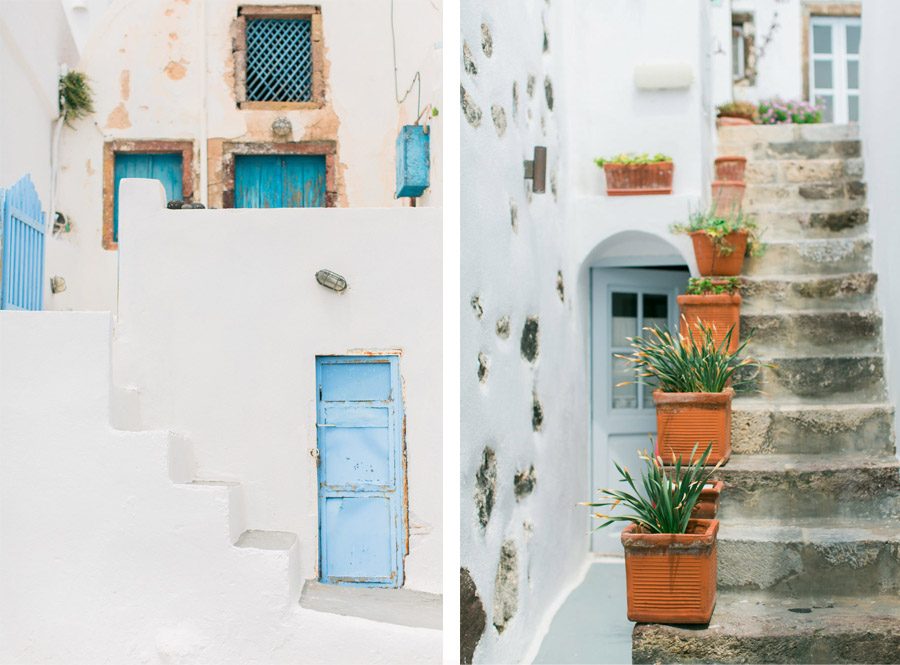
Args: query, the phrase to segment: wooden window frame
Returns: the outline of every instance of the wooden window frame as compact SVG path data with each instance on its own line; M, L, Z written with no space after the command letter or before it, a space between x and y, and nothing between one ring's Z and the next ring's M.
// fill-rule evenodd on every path
M234 24L232 52L234 61L235 96L237 107L246 110L298 110L323 108L325 103L324 56L321 7L313 5L275 5L271 6L243 5L238 8L238 14ZM268 19L305 19L311 21L312 84L311 100L302 102L248 101L246 93L246 24L248 19Z
M186 201L193 201L193 159L194 145L192 140L113 140L104 143L103 156L103 213L102 246L108 250L117 250L118 244L114 239L115 171L115 159L117 154L138 153L182 153L182 198Z
M328 140L317 141L283 142L223 142L222 147L222 208L234 208L235 188L235 156L301 155L325 156L326 184L325 208L336 207L337 199L336 173L337 159L337 142Z
M732 29L739 27L742 33L740 42L741 46L742 76L736 79L732 74L732 84L739 87L751 87L756 85L757 71L756 57L754 52L756 34L755 17L752 12L732 12ZM736 57L733 52L732 58Z
M810 75L809 70L810 64L809 60L810 44L810 25L812 17L853 17L860 18L862 14L862 5L858 2L832 3L813 2L815 3L803 3L802 8L801 33L802 65L802 87L803 97L806 101L810 101Z

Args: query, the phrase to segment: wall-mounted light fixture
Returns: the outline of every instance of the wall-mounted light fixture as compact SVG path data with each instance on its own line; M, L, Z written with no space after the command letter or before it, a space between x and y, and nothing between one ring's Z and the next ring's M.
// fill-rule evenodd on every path
M533 160L524 160L524 178L532 180L532 192L537 193L544 193L546 190L546 166L547 148L543 146L535 146Z
M344 291L348 285L346 279L342 276L330 270L322 269L317 272L315 276L318 283L323 286L338 292Z
M271 128L274 136L278 138L289 138L292 133L292 124L290 120L283 116L279 116L272 123Z

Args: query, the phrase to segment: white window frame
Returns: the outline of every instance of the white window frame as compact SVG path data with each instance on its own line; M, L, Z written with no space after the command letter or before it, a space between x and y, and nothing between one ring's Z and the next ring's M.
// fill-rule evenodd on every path
M861 28L861 19L857 17L836 17L812 16L809 23L809 49L808 60L809 64L810 100L815 102L819 96L828 95L832 97L832 122L836 124L849 124L849 97L860 98L860 89L849 90L848 85L848 75L847 71L849 62L859 62L859 54L847 54L846 31L848 26L856 26ZM831 52L827 54L815 54L814 28L818 26L828 26L831 31ZM815 66L816 61L831 63L832 77L832 88L816 87Z
M738 81L743 80L746 76L745 47L745 38L743 26L736 24L732 24L732 77L733 81Z

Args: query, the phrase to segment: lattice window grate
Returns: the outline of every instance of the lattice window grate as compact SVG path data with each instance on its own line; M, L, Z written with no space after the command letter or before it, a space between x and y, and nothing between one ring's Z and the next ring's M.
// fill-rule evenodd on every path
M312 83L313 65L311 35L311 19L272 19L249 19L246 29L246 93L248 101L304 102L312 100Z

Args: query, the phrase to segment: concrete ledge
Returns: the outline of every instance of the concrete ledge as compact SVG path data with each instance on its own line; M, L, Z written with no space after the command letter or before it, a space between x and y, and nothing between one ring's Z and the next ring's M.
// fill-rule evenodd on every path
M324 584L309 579L305 584L300 599L301 607L316 611L363 618L393 624L437 630L442 628L442 595L406 589L388 589L355 587Z

